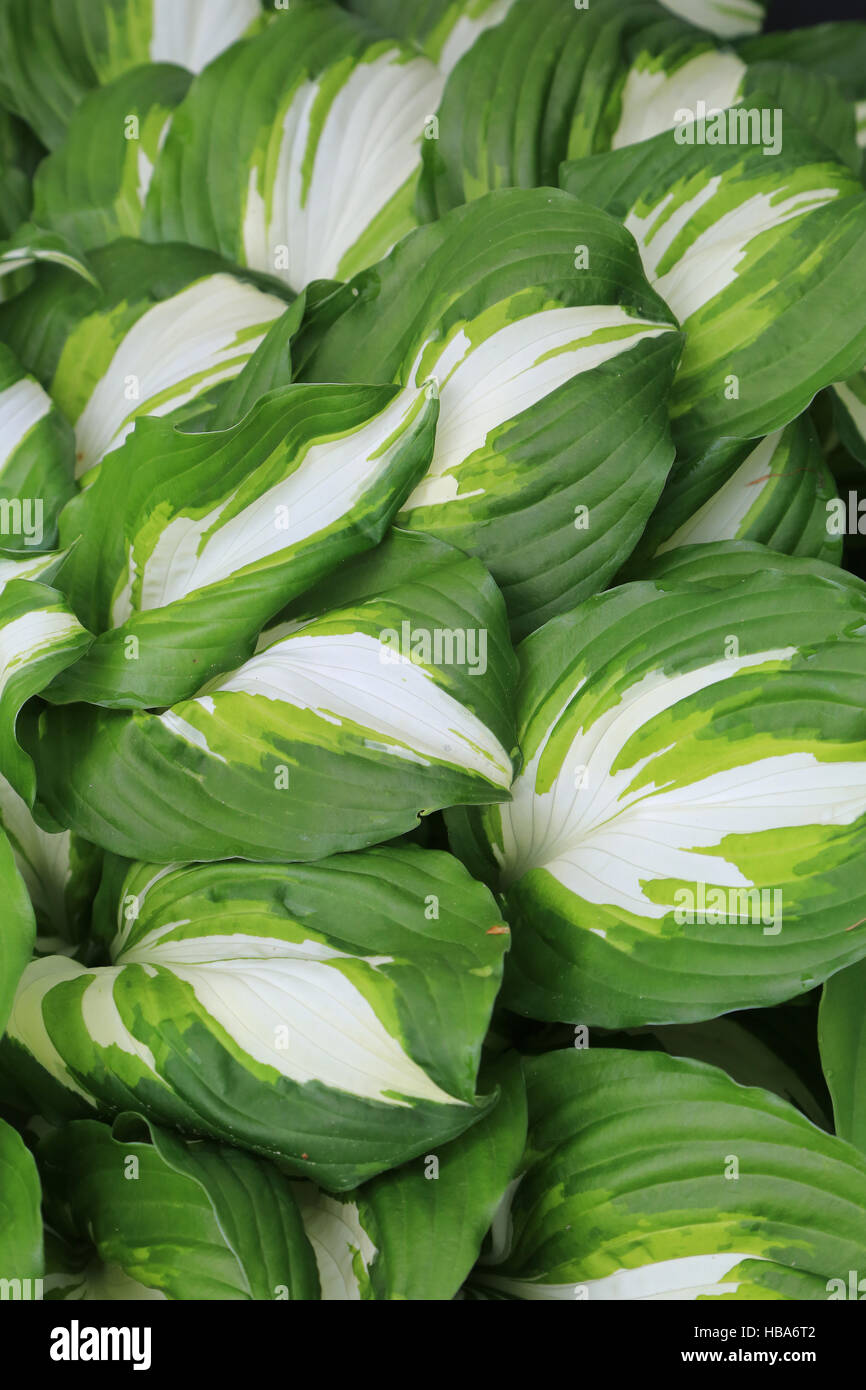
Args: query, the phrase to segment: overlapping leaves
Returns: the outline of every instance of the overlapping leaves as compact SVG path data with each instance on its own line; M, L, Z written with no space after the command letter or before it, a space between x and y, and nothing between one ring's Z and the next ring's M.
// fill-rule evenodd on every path
M308 860L377 843L415 827L419 815L439 807L507 799L515 750L511 706L513 664L501 596L480 563L431 541L436 561L420 583L386 552L380 575L369 580L371 594L263 634L259 651L235 671L222 674L161 713L103 709L83 703L27 713L21 727L26 748L37 764L41 802L55 822L127 857L143 854L162 863L235 857L285 861Z
M562 186L620 216L638 240L648 278L674 311L687 337L671 400L671 419L680 456L691 460L724 437L751 438L770 434L799 415L819 389L859 368L866 356L864 284L856 270L866 245L866 192L854 171L828 158L826 147L796 129L785 128L780 152L769 160L760 144L681 144L670 134L606 155L565 165ZM706 121L697 126L706 138Z
M632 241L609 217L553 189L514 190L491 194L406 237L388 259L352 281L350 307L307 348L299 373L314 381L396 380L406 391L432 375L439 385L440 413L431 468L403 506L399 524L438 536L480 558L503 589L515 633L523 634L605 584L636 542L673 461L664 404L682 344L668 312L644 281Z
M255 284L255 277L243 276L217 256L187 246L153 247L122 238L88 256L96 284L71 279L67 270L53 266L28 292L15 298L0 313L0 331L74 427L76 448L75 476L89 475L107 453L123 444L139 416L148 415L191 423L206 421L227 383L238 375L287 305L277 284Z
M866 830L866 585L856 576L866 354L863 25L760 37L760 0L299 0L274 8L249 0L0 1L0 1035L0 1275L59 1299L815 1299L854 1297L866 1246L863 849Z
M529 1109L529 1136L519 1178L494 1223L492 1248L473 1273L471 1284L481 1296L563 1300L699 1299L823 1300L846 1295L849 1270L858 1268L866 1238L863 1209L866 1192L866 1161L851 1145L816 1128L790 1106L764 1091L738 1086L714 1067L658 1054L592 1049L548 1054L525 1063Z
M859 867L866 816L866 730L858 698L866 667L866 607L862 589L804 572L794 561L778 569L766 551L766 571L739 578L720 555L716 574L684 584L676 574L614 589L542 628L520 647L519 740L525 762L506 805L468 813L451 812L455 845L474 869L502 890L516 937L502 997L508 1006L533 1017L620 1026L690 1020L792 997L866 953L863 887Z
M237 1144L280 1159L287 1170L341 1190L462 1132L491 1107L496 1093L475 1094L481 1044L497 990L508 936L491 895L447 855L411 847L385 849L293 868L232 863L176 869L133 865L121 886L109 965L86 967L64 955L44 957L29 966L22 977L5 1042L5 1063L27 1080L49 1113L111 1113L134 1107L160 1123ZM350 922L344 913L347 894L354 905Z

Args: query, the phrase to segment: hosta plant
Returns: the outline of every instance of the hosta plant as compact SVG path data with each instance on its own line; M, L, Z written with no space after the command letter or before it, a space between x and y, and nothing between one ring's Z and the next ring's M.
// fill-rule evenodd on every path
M80 1302L137 1302L136 1331L174 1302L473 1301L632 1302L674 1302L714 1303L713 1326L741 1302L825 1302L866 1298L866 475L866 21L772 33L754 0L0 0L0 1298L48 1300L62 1339Z

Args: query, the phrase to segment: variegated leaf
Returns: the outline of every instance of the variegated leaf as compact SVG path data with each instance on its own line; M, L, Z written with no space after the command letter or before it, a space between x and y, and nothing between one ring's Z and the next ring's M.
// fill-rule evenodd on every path
M58 515L63 505L74 493L74 438L69 425L49 396L32 376L28 375L10 350L0 343L0 549L23 557L30 550L48 550L56 540Z
M684 112L734 105L773 76L763 62L752 73L740 53L719 44L705 4L686 1L663 8L649 0L592 0L592 4L567 4L560 0L513 0L497 26L483 31L449 76L429 139L425 140L419 206L428 220L497 188L555 185L560 163L638 142L674 127ZM852 114L841 93L825 92L822 73L809 103L828 106L853 151ZM685 21L696 17L682 10L698 10L706 21L701 29ZM797 107L801 101L798 87L792 83L785 96ZM737 21L727 5L727 36L737 31ZM773 85L786 84L777 73Z
M288 1180L271 1162L231 1147L199 1140L183 1141L169 1132L124 1115L111 1127L92 1120L74 1121L47 1136L37 1149L51 1234L47 1243L44 1297L50 1300L290 1300L319 1298L319 1284L312 1252Z
M525 1062L529 1109L529 1137L520 1176L497 1216L490 1259L477 1265L470 1282L479 1291L527 1300L815 1300L847 1298L850 1270L862 1270L866 1245L866 1160L850 1145L819 1130L785 1102L757 1088L739 1086L715 1067L659 1054L591 1048L551 1053Z
M472 46L479 35L504 19L515 0L426 0L420 4L406 4L404 0L338 0L344 8L372 22L385 32L417 44L443 72L448 73Z
M218 257L190 247L151 247L123 238L89 256L102 290L73 282L59 269L43 272L37 285L0 310L0 332L43 385L75 429L77 474L92 482L93 470L105 455L123 444L141 415L155 415L176 422L205 418L227 384L240 372L271 326L286 310L286 300L241 276Z
M276 275L297 291L320 277L345 279L377 260L417 223L413 208L426 122L437 107L443 81L440 71L416 50L379 36L377 30L330 5L293 8L259 36L235 45L198 76L175 113L156 166L146 202L141 234L148 240L186 241L217 250L237 263ZM218 180L212 177L212 147L224 130Z
M28 558L16 558L0 555L0 594L10 581L18 579L39 579L46 584L52 584L65 558L65 553L60 551L45 553L37 553Z
M525 762L508 804L473 813L451 812L453 844L469 864L505 893L505 912L516 934L502 997L507 1007L533 1017L615 1027L694 1020L794 997L866 954L866 897L859 867L866 828L866 734L858 695L866 670L866 589L818 562L772 557L755 546L740 564L717 553L702 574L699 557L689 583L671 573L654 583L626 584L551 622L522 645L518 735Z
M643 577L647 558L687 546L730 540L756 541L782 553L812 557L837 564L842 560L842 537L833 526L837 488L824 459L815 428L807 414L761 441L722 441L697 461L674 466L658 506L624 572L628 577Z
M661 303L643 282L631 240L599 211L552 190L514 190L491 194L406 237L386 261L355 278L351 307L335 320L303 363L302 376L317 381L396 380L406 392L433 375L439 384L440 414L432 463L400 513L399 525L435 535L482 559L504 591L514 632L521 635L603 585L634 546L673 461L665 402L681 341Z
M26 804L4 777L0 776L0 822L12 849L16 867L24 882L35 913L37 929L36 951L43 954L71 949L86 936L102 855L97 848L68 831L47 831L37 824Z
M18 742L17 723L22 706L34 696L40 694L58 673L80 658L93 641L92 635L82 627L61 593L35 579L16 578L7 582L0 592L0 772L30 807L33 803L35 790L34 766Z
M644 564L642 578L654 580L660 587L667 587L668 581L675 586L694 583L711 586L725 587L736 580L751 577L771 571L793 578L812 576L848 589L856 599L866 602L866 582L847 570L819 559L789 556L777 551L772 551L762 544L749 541L720 541L684 546L665 552Z
M387 387L293 385L264 395L239 424L221 432L182 433L167 421L140 419L133 433L105 459L95 482L64 515L62 535L71 552L58 581L79 613L100 636L85 660L54 684L48 698L62 702L86 700L114 707L161 707L195 695L207 680L251 657L261 628L290 600L338 563L379 541L414 483L423 476L432 455L438 404L434 390L423 387L399 394Z
M194 696L158 714L126 713L76 704L29 717L26 744L37 758L41 801L58 823L129 858L145 852L153 860L244 858L295 862L374 844L412 828L425 811L449 805L503 800L509 795L514 739L511 717L513 661L500 594L479 563L434 542L437 567L419 583L388 572L387 550L383 577L343 607L266 632L258 652L237 670L217 677Z
M767 0L660 0L665 7L681 18L724 39L729 39L756 33L761 29L767 8Z
M458 1135L483 1115L495 1097L475 1095L480 1048L499 983L507 937L491 895L446 854L409 848L390 848L292 868L237 863L181 868L134 865L122 885L110 965L86 967L64 956L45 957L29 966L21 980L4 1047L6 1064L27 1078L47 1111L70 1101L95 1114L137 1108L155 1121L280 1157L289 1171L341 1190Z
M866 249L866 191L852 170L834 162L823 145L782 121L784 113L766 113L775 121L766 144L762 125L759 143L743 144L740 122L754 119L745 108L734 108L636 146L563 166L562 186L616 214L637 239L647 276L678 317L687 339L671 400L671 417L679 454L684 459L697 458L721 438L755 438L773 433L799 415L819 389L859 368L866 357L866 285L858 268ZM735 124L735 143L708 143L718 126L728 142Z
M139 67L87 95L72 116L66 137L55 153L41 162L34 179L34 221L64 234L85 250L101 247L120 237L138 237L144 204L157 157L167 134L173 110L185 95L192 77L186 69L165 62Z
M747 66L734 51L718 48L708 39L701 40L695 35L672 44L668 42L660 53L651 39L654 31L650 30L646 39L636 44L619 97L619 117L608 146L615 149L634 144L674 128L678 111L696 110L698 101L703 101L705 109L734 107L743 98Z
M627 88L631 43L636 43L635 62L639 63L647 26L656 28L655 50L679 39L695 54L711 48L711 41L642 0L597 0L583 8L557 0L515 0L501 23L483 32L450 74L436 115L435 138L425 142L419 206L429 221L466 202L503 187L542 187L556 184L560 162L609 148L618 126L624 132L638 121L649 93Z
M20 978L31 956L35 937L35 927L32 907L17 869L11 846L4 832L0 828L0 889L3 905L2 931L0 931L0 1037L5 1027ZM3 1126L0 1120L0 1148L2 1148ZM3 1236L3 1220L0 1218L0 1243ZM0 1206L2 1202L3 1183L0 1182Z
M501 1095L494 1108L464 1134L438 1150L371 1180L353 1192L331 1195L307 1183L294 1183L295 1196L317 1261L323 1299L330 1301L384 1300L437 1301L452 1299L478 1256L487 1231L521 1158L526 1131L525 1091L519 1058L511 1056L484 1074L484 1081L501 1085Z
M842 442L849 452L861 463L866 465L866 369L852 376L847 380L834 383L831 389L836 427Z
M60 267L66 272L70 272L91 286L96 287L97 281L82 250L62 234L41 228L29 221L18 226L12 235L0 245L0 303L13 299L34 282L36 266Z
M0 98L6 106L27 121L50 149L59 143L76 106L90 90L148 62L174 63L196 72L246 31L255 30L263 21L258 0L142 0L115 0L109 7L86 0L45 0L35 7L27 0L4 0L0 10Z

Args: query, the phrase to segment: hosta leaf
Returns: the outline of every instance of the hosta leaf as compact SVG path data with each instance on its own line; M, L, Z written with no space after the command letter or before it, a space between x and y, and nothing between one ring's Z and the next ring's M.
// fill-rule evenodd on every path
M424 143L420 205L428 221L467 201L504 186L554 186L561 161L608 148L618 119L609 107L615 102L629 65L626 51L629 40L664 17L658 5L640 0L596 0L585 10L556 0L515 0L502 23L482 34L449 77L437 115L436 137ZM687 33L691 44L706 47L695 31L669 21L664 33ZM632 102L636 113L641 99Z
M59 1259L48 1262L44 1296L51 1299L162 1297L175 1300L314 1299L320 1295L316 1266L288 1180L268 1161L227 1146L201 1141L183 1141L173 1134L123 1116L112 1127L90 1120L71 1122L42 1141L37 1154L46 1194L46 1218L67 1244ZM76 1268L63 1267L62 1254L77 1253Z
M63 235L29 222L20 225L9 239L0 244L0 301L12 299L31 284L34 278L34 267L43 265L60 267L66 272L71 272L89 285L96 287L97 283L89 264L80 248Z
M502 24L479 38L449 77L434 125L426 127L419 205L428 221L460 204L503 186L529 187L556 184L560 163L641 141L675 126L679 111L732 106L756 87L784 88L788 102L797 107L807 100L822 116L822 138L839 137L847 159L855 157L853 115L845 96L821 73L807 75L799 68L790 83L786 79L787 65L758 63L753 73L738 52L719 47L716 39L645 0L594 0L591 5L568 5L559 0L515 0ZM814 86L807 99L800 87Z
M529 1137L521 1178L496 1222L502 1233L490 1263L477 1266L472 1284L525 1299L654 1300L822 1300L840 1296L838 1281L847 1289L850 1270L862 1270L866 1253L866 1160L851 1146L820 1131L786 1103L765 1091L738 1086L715 1067L653 1053L593 1049L552 1053L525 1062L529 1107Z
M20 224L29 217L32 206L32 172L42 153L41 148L28 127L4 110L0 114L0 192L2 199L0 206L0 239L10 238Z
M317 381L397 380L406 392L433 375L439 382L440 414L432 465L400 513L400 526L431 533L482 559L504 591L514 632L523 633L605 584L637 540L673 460L664 401L681 346L664 308L644 283L632 243L608 217L554 190L503 190L460 209L407 237L381 265L361 274L352 284L354 303L332 325L303 365L302 376Z
M694 1020L781 1001L803 992L866 952L866 901L859 865L866 822L866 733L859 694L866 670L866 601L863 586L818 577L828 568L813 560L761 567L757 553L747 552L752 574L716 555L707 580L622 585L549 624L522 644L518 736L525 762L508 805L452 815L455 845L473 867L505 891L505 913L516 934L502 998L507 1007L532 1017L614 1027Z
M822 71L809 71L790 63L766 61L749 64L743 81L740 104L749 109L781 110L779 130L794 123L806 130L859 176L862 156L857 140L857 125L854 105L848 100L836 79ZM781 134L780 142L788 137Z
M743 38L736 47L747 62L773 61L802 66L825 75L837 81L845 95L852 100L866 95L866 23L859 21L818 24Z
M164 1301L167 1297L160 1289L150 1287L129 1276L118 1263L103 1263L91 1243L66 1241L58 1237L47 1225L44 1232L45 1242L45 1276L43 1282L43 1299L47 1301L67 1300L84 1301Z
M694 1024L678 1025L637 1032L673 1056L690 1058L719 1067L741 1085L764 1087L795 1106L820 1128L832 1131L830 1100L821 1070L814 1039L817 1002L813 1013L814 995L768 1009L744 1011L736 1015ZM621 1034L613 1034L620 1046L624 1045ZM631 1042L636 1033L627 1034Z
M50 149L59 143L76 105L89 90L149 61L172 62L195 72L252 26L262 22L258 0L184 0L180 5L171 0L113 0L105 6L87 0L46 0L34 7L29 0L4 0L0 8L0 101L30 124Z
M763 23L767 6L766 0L660 0L664 6L678 16L725 39L758 32Z
M484 1075L485 1082L501 1084L502 1092L494 1108L464 1134L435 1152L373 1179L354 1192L337 1195L326 1194L307 1182L293 1187L318 1264L323 1298L330 1301L369 1299L425 1301L451 1300L476 1260L493 1217L521 1159L526 1132L525 1090L519 1061L512 1056Z
M20 710L31 697L40 693L61 670L78 660L94 639L80 624L60 592L36 580L22 578L8 581L0 593L0 737L0 771L29 806L33 804L35 785L33 764L18 742L17 723Z
M601 126L591 147L583 149L573 139L570 157L594 153L606 147L615 149L650 138L675 126L677 111L696 109L698 99L710 108L726 107L736 104L742 99L748 79L748 69L742 59L729 49L717 47L709 36L701 36L686 27L678 33L670 26L654 25L640 32L628 47L627 56L629 63L620 92L611 96L611 111L617 111L617 119L611 135Z
M743 541L723 541L684 546L664 553L643 566L642 578L654 580L660 587L667 587L668 580L675 586L693 583L725 587L736 579L764 573L770 570L794 577L811 575L847 589L866 603L866 583L854 574L822 560L789 556L770 550L760 543Z
M866 995L866 965L861 962L837 974L825 983L819 1015L819 1039L823 1069L832 1096L836 1130L839 1136L866 1152L866 1015L863 1008Z
M421 389L399 395L388 387L294 385L267 393L238 425L221 432L183 433L167 421L142 418L123 444L105 457L96 480L63 515L62 535L71 552L58 581L79 613L100 635L87 659L54 685L48 699L63 701L87 700L113 706L163 706L194 695L208 679L248 659L264 624L329 568L381 539L403 499L425 471L432 455L438 404L432 392Z
M89 256L102 290L71 282L60 270L44 271L37 285L0 311L0 332L47 390L75 429L77 454L76 474L88 474L108 452L122 445L140 415L156 415L178 421L205 414L231 379L240 372L273 323L286 309L285 299L259 288L214 255L191 247L152 247L122 238Z
M6 835L0 830L0 890L3 902L3 929L0 933L0 1036L5 1027L21 975L31 956L35 934L33 911L26 891L17 871L12 849ZM3 1127L0 1121L0 1144L2 1144ZM0 1220L0 1242L3 1234L3 1222ZM4 1186L0 1182L0 1195Z
M517 666L513 651L501 614L501 604L492 581L475 562L468 561L447 544L429 535L403 531L395 526L381 545L334 570L287 608L276 625L262 632L259 649L306 623L338 610L376 603L391 644L401 628L400 606L406 602L425 617L426 628L417 627L404 649L417 662L428 665L424 632L432 634L432 663L451 668L451 689L468 703L504 746L514 748L512 709ZM440 635L441 659L437 654L436 632Z
M150 185L142 228L145 239L186 241L217 250L240 264L278 275L297 291L316 278L346 278L380 258L416 224L413 208L425 123L438 104L443 78L435 66L422 56L332 6L293 9L256 38L234 45L193 82L189 94L176 110Z
M248 359L243 368L229 384L208 424L214 430L223 429L241 420L263 395L274 388L291 384L293 377L293 347L296 336L302 329L307 305L307 292L303 291L279 318L275 319L262 341Z
M143 207L155 163L173 111L187 91L192 76L186 69L168 64L155 64L138 68L88 95L71 119L68 135L55 154L41 162L34 181L34 220L68 236L85 250L103 246L119 237L139 235Z
M27 558L21 557L20 552L18 557L4 556L0 553L0 593L12 579L41 579L44 584L52 584L65 558L64 552L57 551L49 553L37 553Z
M625 570L631 576L644 576L646 557L668 553L680 547L726 540L742 540L762 543L777 551L841 563L843 538L830 532L831 506L837 488L824 460L818 436L808 414L793 423L761 441L723 441L698 460L674 465L658 506Z
M30 716L27 745L38 760L41 799L57 822L124 856L143 854L160 862L227 858L306 860L383 841L414 827L420 813L446 806L502 800L508 796L514 735L511 714L513 664L501 596L479 563L451 550L424 581L386 588L313 619L265 634L261 650L236 671L218 677L196 695L157 715L103 710L79 704Z
M4 777L0 776L0 823L8 836L17 869L23 880L35 912L38 934L36 948L41 952L58 950L66 943L78 943L86 934L102 853L94 846L67 831L50 833L37 825L26 804Z
M760 145L683 145L668 133L636 146L564 166L561 181L574 195L593 201L622 218L637 239L648 278L667 301L686 332L686 345L671 399L671 418L679 453L684 460L698 457L720 438L755 438L773 433L801 413L819 389L856 371L866 358L866 285L858 269L866 248L866 193L853 171L829 160L826 149L796 128L785 127L782 149L770 159ZM706 137L707 121L687 128Z
M849 452L861 463L866 464L866 371L860 371L847 380L834 383L831 390L836 428L842 442Z
M4 1048L12 1069L41 1064L46 1108L57 1088L98 1112L136 1108L159 1123L226 1140L284 1160L288 1170L341 1190L448 1140L478 1120L495 1098L475 1096L480 1047L499 984L507 937L491 895L446 854L409 848L390 848L292 868L236 863L180 868L133 865L122 887L110 965L87 968L61 955L33 963L23 975Z
M30 548L49 549L56 539L58 515L63 505L74 493L74 438L70 426L37 381L26 373L11 351L0 343L0 549L26 554Z
M33 1157L16 1131L0 1118L0 1268L3 1280L32 1280L41 1277L43 1266L43 1247L40 1182ZM32 1285L28 1293L21 1292L18 1297L37 1297ZM5 1283L3 1297L16 1297L15 1293L7 1293Z
M402 0L339 0L343 7L371 21L384 31L416 43L445 72L449 72L485 29L497 24L506 16L514 0L417 0L410 6Z

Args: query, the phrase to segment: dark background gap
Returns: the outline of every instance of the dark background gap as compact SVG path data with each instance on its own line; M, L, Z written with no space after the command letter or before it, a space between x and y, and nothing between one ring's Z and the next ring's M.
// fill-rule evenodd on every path
M809 25L846 20L866 20L866 0L771 0L765 31L787 30Z

